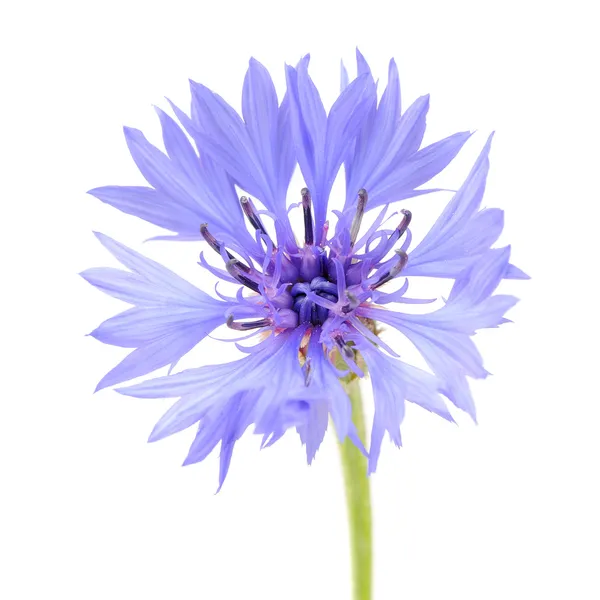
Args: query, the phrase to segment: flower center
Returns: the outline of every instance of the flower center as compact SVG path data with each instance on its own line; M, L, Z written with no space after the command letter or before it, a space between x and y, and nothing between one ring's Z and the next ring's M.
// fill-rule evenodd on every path
M312 292L319 296L332 302L338 302L337 289L337 285L321 276L317 276L312 279L310 283L304 282L294 284L291 289L291 294L293 298L293 309L297 312L300 323L311 323L316 326L323 324L329 315L328 309L313 302L306 294Z
M301 324L320 326L333 317L334 327L338 327L381 286L398 276L406 264L408 257L404 249L397 249L393 258L385 258L406 231L411 219L411 211L401 210L402 220L394 230L371 234L362 253L355 252L366 244L357 240L368 197L364 189L359 190L355 213L350 224L350 215L341 215L342 225L332 238L327 239L328 221L324 224L321 231L315 233L310 192L306 187L301 191L304 220L304 245L286 241L277 246L269 236L252 201L245 196L240 199L242 210L265 248L264 252L247 253L232 241L229 249L211 234L206 223L199 228L205 240L225 261L226 275L260 296L244 298L239 291L236 299L245 309L227 317L227 324L230 328L241 331L271 327L281 330L294 328ZM333 338L341 349L346 347L340 333L338 338ZM230 249L240 254L241 258L234 257ZM370 241L377 242L370 249ZM256 315L258 319L248 320Z

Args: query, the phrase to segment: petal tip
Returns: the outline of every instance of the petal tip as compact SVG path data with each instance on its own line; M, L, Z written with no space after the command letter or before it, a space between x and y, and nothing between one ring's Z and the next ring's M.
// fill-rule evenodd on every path
M106 376L99 381L99 382L94 390L94 394L110 386L110 383L106 381Z

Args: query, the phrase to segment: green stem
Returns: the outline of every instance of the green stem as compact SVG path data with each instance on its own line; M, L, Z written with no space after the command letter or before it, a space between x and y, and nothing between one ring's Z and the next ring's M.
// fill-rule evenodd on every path
M347 437L340 447L345 484L349 524L353 579L353 600L372 600L372 526L370 492L370 485L367 473L367 465L366 458ZM360 379L355 377L343 381L344 386L350 398L352 409L352 418L361 439L365 440L365 423L360 388Z

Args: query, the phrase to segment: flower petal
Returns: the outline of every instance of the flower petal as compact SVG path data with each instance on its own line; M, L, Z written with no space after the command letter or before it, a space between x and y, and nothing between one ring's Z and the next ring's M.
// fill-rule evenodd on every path
M370 189L370 206L375 207L389 203L401 197L430 180L443 170L455 157L471 135L469 132L460 132L433 144L415 153L401 165L396 165L390 174L378 181Z
M226 321L226 311L233 303L212 298L166 268L102 234L96 233L98 239L120 262L134 272L130 273L116 269L91 269L81 274L86 280L106 293L136 306L107 320L92 332L92 336L104 343L136 349L104 377L98 385L97 390L146 374L167 365L173 365L215 328Z
M148 187L138 186L106 186L89 190L88 193L123 212L140 218L160 227L198 238L201 238L198 225L201 221L201 217L187 206L178 202L168 195Z
M133 379L152 372L165 366L175 364L179 359L190 351L209 332L224 321L224 319L203 322L205 329L181 329L174 333L157 338L152 341L141 346L132 352L115 367L104 376L98 384L95 391Z
M445 306L429 314L405 314L372 307L362 307L356 311L362 316L392 325L408 337L421 353L432 370L443 382L443 391L455 405L466 411L475 419L475 409L465 376L484 379L488 374L484 368L482 358L470 337L478 329L485 327L496 327L505 322L504 312L514 305L518 299L508 296L492 296L494 291L507 271L510 247L501 249L490 250L458 276Z
M121 313L103 322L100 326L90 333L92 337L106 344L130 348L135 348L151 342L156 339L171 335L186 334L188 329L194 329L203 337L224 321L225 306L216 305L211 319L210 311L204 309L194 309L171 307L166 311L164 306L155 307L135 307Z
M401 446L400 426L405 412L404 400L411 401L436 414L450 421L453 420L439 393L443 383L432 375L386 355L371 344L363 343L360 348L368 367L374 395L375 411L369 453L369 473L373 473L376 468L384 432L387 431L396 446Z
M305 56L300 62L296 70L288 65L286 71L292 118L292 130L297 157L303 176L312 195L315 217L315 231L320 232L326 220L329 195L335 178L344 159L348 148L354 141L368 112L371 100L368 94L370 75L363 74L343 90L333 106L328 117L317 89L308 73L309 56Z

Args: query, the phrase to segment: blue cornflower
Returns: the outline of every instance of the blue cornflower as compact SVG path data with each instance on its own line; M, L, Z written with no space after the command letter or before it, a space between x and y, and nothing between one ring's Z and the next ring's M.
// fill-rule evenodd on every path
M491 249L504 227L501 209L480 209L489 165L490 137L467 178L424 239L411 250L411 212L405 209L386 218L389 203L437 190L420 188L448 165L471 135L461 132L421 149L429 100L425 95L401 113L399 78L394 60L390 62L387 86L378 104L376 85L365 59L357 52L358 76L351 82L342 66L342 91L328 114L308 73L308 55L295 67L286 67L287 93L280 105L268 71L252 58L243 86L242 118L219 95L193 81L191 117L171 105L185 132L168 114L158 110L166 154L151 145L139 130L124 129L132 157L151 187L103 187L90 192L108 204L176 233L166 239L204 240L223 262L221 267L211 265L201 252L199 264L223 280L240 286L235 296L209 296L169 270L99 233L100 242L129 270L91 269L82 274L91 284L134 306L103 323L91 334L102 342L135 349L100 381L98 389L130 380L176 362L215 328L224 324L235 330L256 335L257 344L241 348L247 356L230 363L194 368L116 390L124 394L144 398L179 398L152 430L152 442L194 425L199 428L184 464L200 462L220 443L220 485L226 477L235 443L250 425L268 447L295 426L311 462L332 419L340 439L349 437L368 458L369 472L375 471L385 431L399 447L405 400L414 403L452 422L444 397L475 418L475 408L466 377L483 378L488 375L471 337L480 328L498 327L517 298L493 294L501 279L528 277L509 262L510 247ZM365 450L352 421L351 405L340 379L366 376L371 375L375 407L369 450ZM393 291L393 282L405 276L431 276L456 280L443 306L424 315L395 309L403 304L426 304L432 301L407 297L408 277ZM405 363L378 335L380 322L401 331L421 352L432 373ZM329 195L342 163L346 178L346 202L331 231L328 219ZM287 206L288 186L297 161L306 184L295 205ZM303 238L297 241L289 218L297 213L303 224ZM371 227L361 227L365 211L380 207ZM249 194L238 199L235 185ZM265 209L258 209L251 196L260 201Z

